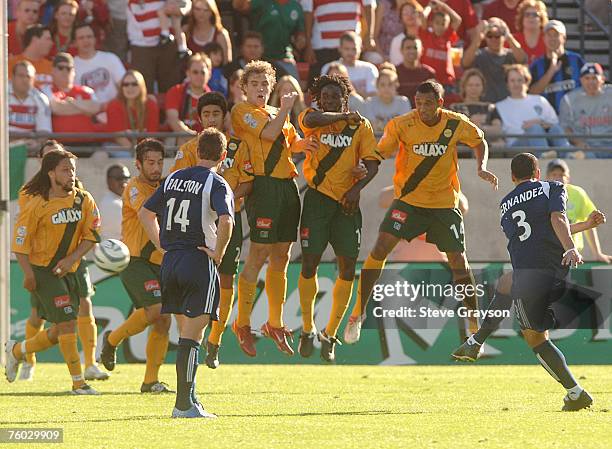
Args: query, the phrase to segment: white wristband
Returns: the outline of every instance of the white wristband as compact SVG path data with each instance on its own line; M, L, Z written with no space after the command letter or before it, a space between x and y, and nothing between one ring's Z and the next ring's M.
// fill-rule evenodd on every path
M571 248L564 252L562 257L564 257L569 253L572 251L577 252L576 248L574 247L572 248Z

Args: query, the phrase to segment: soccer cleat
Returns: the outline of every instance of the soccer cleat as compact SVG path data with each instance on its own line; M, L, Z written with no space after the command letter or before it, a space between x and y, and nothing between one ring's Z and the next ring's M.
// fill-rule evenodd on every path
M99 360L108 371L113 371L115 367L116 363L116 347L111 345L108 341L108 338L111 332L112 331L106 331L103 336L103 346L101 351Z
M365 315L359 317L355 317L351 315L348 321L344 331L344 342L348 344L354 344L358 342L360 338L362 323L365 319Z
M252 357L256 357L256 351L254 339L250 326L238 326L237 321L232 322L232 330L235 334L238 341L240 347L247 356Z
M313 330L312 332L308 333L302 331L299 338L298 347L298 352L302 357L307 358L311 356L313 352L314 348L314 339L316 335L316 331Z
M483 345L478 344L471 336L458 348L451 354L453 358L459 361L463 361L474 362L480 357L483 351Z
M583 409L588 408L592 405L593 401L592 397L585 391L587 390L582 390L580 394L577 399L573 400L567 394L564 398L564 406L562 407L562 411L577 411Z
M141 393L151 393L155 394L166 393L175 393L175 391L171 390L168 384L158 381L150 383L143 383L141 386Z
M205 418L214 419L218 417L211 413L205 411L203 407L200 403L196 403L189 409L185 411L180 410L174 407L171 417L174 418Z
M87 384L83 384L82 386L78 387L73 387L73 388L71 392L72 395L100 395L100 393L96 390Z
M220 364L218 357L219 351L220 346L214 344L210 342L207 342L207 354L205 359L205 363L208 367L212 369L216 369Z
M103 371L95 364L89 366L85 368L84 375L85 380L107 380L110 376L109 374Z
M271 338L274 342L279 350L291 356L294 355L294 351L288 343L287 336L292 343L293 341L292 331L285 327L279 328L272 327L267 321L262 327L261 330L264 336Z
M14 340L8 340L5 344L6 361L5 370L5 374L8 382L14 382L17 376L17 375L21 361L14 356L13 351L13 347L18 343Z
M335 362L335 344L341 345L342 343L335 337L331 337L327 336L323 331L318 334L318 338L321 343L320 357L324 361L331 363Z
M21 365L21 369L19 375L19 380L22 381L32 381L35 367L35 365L25 362Z

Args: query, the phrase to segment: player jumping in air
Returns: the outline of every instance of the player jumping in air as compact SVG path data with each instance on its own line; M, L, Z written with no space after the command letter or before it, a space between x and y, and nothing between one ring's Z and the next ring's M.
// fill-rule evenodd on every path
M170 315L160 313L162 300L159 274L162 255L148 237L143 226L138 217L138 213L144 203L155 191L159 185L162 174L165 151L162 143L154 139L143 139L136 147L136 165L139 175L130 179L123 193L122 226L122 240L130 249L130 263L119 275L124 286L134 306L134 310L127 319L117 328L104 334L100 360L109 371L114 370L116 362L116 349L124 339L142 332L151 326L146 345L146 366L144 378L141 388L141 393L157 393L170 392L168 386L159 380L159 370L164 361L168 348L171 319Z
M311 88L311 93L320 110L308 108L299 115L299 122L305 136L316 136L320 149L306 154L304 173L308 186L304 199L300 228L302 255L301 273L298 283L303 322L303 330L300 337L298 349L301 356L310 357L316 332L314 321L314 306L318 290L317 269L327 245L331 244L337 257L339 273L334 286L332 309L327 327L317 335L321 343L321 359L332 363L335 359L335 346L338 342L336 335L351 298L356 262L360 247L362 218L359 206L360 192L376 174L382 157L376 152L376 142L370 122L357 112L348 112L348 99L352 89L349 80L343 77L325 75L315 80ZM363 160L368 175L356 182L353 176L353 169Z
M215 172L226 155L226 140L224 135L216 129L208 128L200 134L198 144L198 165L173 172L141 208L139 216L150 239L160 251L165 251L161 267L162 313L183 314L176 359L177 387L176 403L172 413L173 418L213 418L217 416L206 412L197 397L195 383L198 364L198 354L205 330L211 319L216 321L219 302L219 274L217 268L223 257L232 233L234 208L233 193L227 182Z
M19 365L28 353L41 352L58 343L71 376L73 394L82 395L98 394L98 392L85 383L78 351L76 332L80 289L76 272L83 256L99 241L100 214L92 196L86 191L75 187L76 157L68 151L56 149L47 153L43 158L40 171L23 187L24 194L30 198L20 211L15 225L12 249L24 274L24 287L33 294L38 316L53 324L49 329L40 331L30 338L19 343L9 340L5 347L7 359L5 369L7 380L12 383L17 375Z
M541 181L537 158L529 153L522 153L512 158L511 171L515 189L504 197L500 205L501 224L508 241L508 249L513 267L512 296L523 336L546 371L567 390L562 411L573 411L589 407L593 401L589 394L578 384L567 366L563 353L550 341L548 330L555 327L555 318L551 304L563 296L565 289L565 282L570 268L582 263L582 257L574 245L566 212L567 193L562 183L551 181Z
M455 284L474 285L474 279L465 254L464 230L462 214L457 206L460 188L458 175L457 144L462 143L472 148L476 157L477 175L497 189L498 181L496 176L487 170L488 148L483 132L465 116L442 108L444 91L441 85L430 79L419 85L415 97L416 110L392 119L386 126L384 134L378 145L378 152L386 158L391 157L400 148L396 160L396 172L394 178L395 198L380 227L377 242L364 263L358 285L357 300L345 329L344 340L348 343L358 342L369 297L389 254L401 239L410 240L424 233L428 242L435 243L439 250L446 253ZM476 295L466 296L464 303L471 311L477 308ZM469 332L476 332L478 328L476 317L469 319Z
M291 333L283 324L283 307L286 295L288 262L292 242L296 241L300 215L300 201L296 181L297 172L290 153L317 150L317 143L309 139L301 139L288 118L297 96L295 92L282 96L279 109L266 105L275 84L275 69L266 61L251 61L245 68L240 80L240 85L248 101L236 104L231 113L233 130L248 146L252 170L247 170L254 175L253 190L246 200L246 210L250 228L250 243L249 253L238 281L238 315L232 326L242 350L249 356L255 357L256 351L250 325L250 317L255 299L258 274L268 259L265 286L269 308L268 321L262 326L262 333L273 340L279 350L293 356L294 351L287 341L287 337L291 338Z
M215 369L220 365L218 357L222 336L232 311L234 296L234 278L238 268L242 246L243 237L241 209L243 201L242 197L248 194L252 188L252 176L245 173L244 169L250 169L248 149L245 143L236 138L231 138L226 134L228 141L227 155L221 166L220 173L234 191L235 204L234 217L234 226L231 239L223 259L218 268L220 277L220 288L219 321L213 321L207 342L207 354L205 362L209 368ZM228 111L228 104L224 96L217 92L211 92L203 95L198 99L197 109L199 118L204 129L211 127L225 133L224 119ZM175 163L171 170L173 172L179 169L195 166L198 160L197 155L198 137L195 137L180 147L177 153Z

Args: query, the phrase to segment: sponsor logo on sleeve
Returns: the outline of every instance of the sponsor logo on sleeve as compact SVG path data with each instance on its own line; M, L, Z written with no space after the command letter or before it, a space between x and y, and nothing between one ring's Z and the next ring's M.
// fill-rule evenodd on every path
M184 155L183 151L182 150L178 150L175 157L175 160L178 160L183 159Z
M20 237L25 237L27 233L27 229L26 226L19 226L17 229L17 236Z
M245 160L243 163L243 170L246 171L252 171L252 165L250 160Z
M253 116L251 113L246 113L243 118L243 119L246 124L252 128L257 128L257 121Z
M129 194L130 202L132 202L133 203L136 199L138 195L139 192L137 187L134 186L130 189Z
M23 245L25 240L24 237L17 237L15 241L16 245L21 245L19 246Z

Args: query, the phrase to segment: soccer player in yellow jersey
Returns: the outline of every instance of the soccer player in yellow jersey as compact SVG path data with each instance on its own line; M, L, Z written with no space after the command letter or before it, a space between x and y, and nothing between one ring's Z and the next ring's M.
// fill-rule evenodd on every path
M73 394L86 395L99 394L85 382L78 353L76 329L79 306L79 287L75 274L83 256L99 241L100 216L92 196L87 192L75 187L76 156L66 150L52 150L43 157L41 169L24 187L24 192L29 198L24 208L20 211L15 225L12 249L24 274L24 287L35 295L38 316L52 323L51 327L20 343L11 340L6 343L6 376L9 382L15 381L20 363L28 353L40 352L58 343L71 376Z
M461 143L471 147L477 160L477 173L480 178L490 183L497 189L498 181L496 176L487 170L488 148L483 132L465 116L442 108L444 91L441 85L435 81L429 80L419 84L415 98L415 110L394 118L386 125L384 134L378 145L378 151L385 157L391 157L400 148L396 160L396 172L394 177L395 199L388 210L380 227L378 239L363 266L358 286L357 300L344 333L345 342L352 343L358 341L368 299L385 263L386 258L401 239L410 240L424 233L428 242L435 243L439 250L446 253L455 284L474 285L474 279L465 254L463 217L457 206L460 189L458 174L457 144ZM477 309L476 295L465 295L464 304L471 310ZM478 330L478 321L474 316L469 322L469 330L472 334ZM464 292L476 291L474 287Z
M146 366L144 378L141 388L141 393L155 393L170 392L168 386L159 380L159 370L164 361L167 352L171 319L170 315L161 313L161 289L159 279L160 266L163 256L149 239L138 217L138 213L142 206L158 187L161 179L165 152L163 144L156 139L144 139L136 145L136 165L139 175L130 179L123 193L122 226L122 240L130 249L130 263L120 274L121 280L133 303L135 309L125 322L113 331L107 331L104 335L100 360L109 371L114 370L116 362L116 348L126 338L143 332L147 327L151 326L146 348Z
M79 307L77 319L77 331L83 350L85 365L84 380L105 380L109 378L109 374L99 369L95 361L95 357L97 338L97 327L93 313L93 308L91 298L94 292L86 264L83 260L75 273L79 295ZM45 321L38 316L36 300L36 295L32 294L30 299L31 303L31 312L25 326L25 338L30 339L43 330ZM36 361L35 353L29 353L21 366L18 380L32 380ZM38 152L38 156L41 161L45 154L53 150L64 150L64 146L55 140L48 140L43 143ZM18 203L19 210L23 210L30 198L23 188L19 191ZM76 178L75 183L76 188L83 189L82 183Z
M347 78L335 75L330 76L325 75L315 79L310 91L319 109L307 109L299 115L299 123L306 137L315 136L319 144L318 150L306 154L304 173L308 186L304 198L300 228L302 255L302 266L298 284L303 322L303 327L298 346L300 356L311 357L316 331L313 318L315 299L318 293L317 270L322 254L330 243L337 257L339 274L334 286L332 308L327 326L318 335L321 345L320 359L329 362L335 361L335 346L338 342L336 335L351 298L356 262L360 247L360 238L362 218L359 206L360 192L376 174L382 157L376 152L376 141L370 122L357 112L349 112L348 99L352 88ZM368 172L361 180L355 181L353 171L362 160Z
M220 174L224 177L234 192L235 206L234 225L231 238L222 261L218 268L220 279L219 319L212 324L207 343L207 354L205 362L209 368L216 369L219 365L218 353L223 333L232 310L234 298L234 278L237 271L241 252L243 235L241 215L242 197L250 192L252 185L252 177L243 171L250 168L248 149L245 143L236 138L228 138L227 157L222 161ZM224 96L217 92L209 92L200 97L197 105L198 115L204 129L213 128L225 133L224 119L227 113L228 105ZM195 137L180 147L173 166L171 172L181 169L198 165L198 141L199 137Z
M295 92L281 97L280 110L267 105L275 80L275 69L266 61L253 61L247 64L240 80L240 85L248 100L235 105L231 112L232 126L236 135L248 145L251 170L246 170L254 175L253 190L246 200L246 208L250 229L250 250L238 282L238 316L232 327L244 352L250 356L256 356L256 351L250 325L250 317L256 293L256 284L261 267L269 260L265 285L269 308L269 318L262 328L262 333L273 340L280 351L290 355L295 353L287 341L292 333L284 326L282 314L286 293L287 278L286 274L292 242L296 241L300 214L300 202L297 186L294 179L298 174L290 153L316 150L317 143L309 139L301 139L288 118L297 96Z

